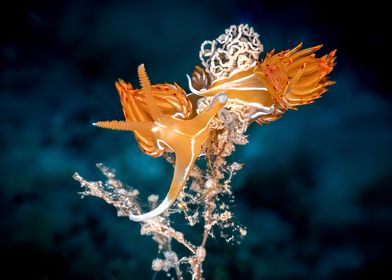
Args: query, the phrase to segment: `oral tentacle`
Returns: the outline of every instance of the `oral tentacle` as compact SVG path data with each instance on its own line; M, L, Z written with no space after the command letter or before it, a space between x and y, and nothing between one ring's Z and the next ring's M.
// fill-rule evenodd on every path
M119 121L113 120L115 121L102 121L94 123L93 124L94 126L98 126L98 127L110 129L115 130L129 131L144 130L151 130L153 126L153 122L135 122L123 121Z
M148 108L150 113L153 120L157 120L162 114L154 99L151 89L151 85L143 63L138 68L138 73L140 82L143 90L145 94Z

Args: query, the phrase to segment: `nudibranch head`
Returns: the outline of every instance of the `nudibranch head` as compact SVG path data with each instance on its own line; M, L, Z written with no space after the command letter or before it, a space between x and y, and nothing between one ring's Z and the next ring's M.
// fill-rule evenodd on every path
M209 108L192 118L189 118L191 114L191 104L189 99L179 87L168 88L168 85L152 86L145 70L144 65L140 65L138 69L139 78L142 86L141 90L133 90L132 86L121 81L115 84L119 91L126 121L119 121L99 122L95 125L105 128L133 131L141 147L145 153L155 156L162 154L164 150L174 152L176 156L175 161L175 169L172 181L166 198L154 209L144 214L129 214L130 220L143 221L155 217L167 209L175 200L186 183L194 163L201 152L202 146L209 136L209 124L223 106L227 100L227 94L219 93L213 97Z
M176 84L166 84L151 85L151 91L157 107L161 110L162 114L169 116L174 116L185 119L189 118L192 112L192 105L184 90ZM149 121L154 121L148 109L148 105L146 100L146 96L142 89L133 89L132 85L121 80L119 80L116 85L120 97L125 119L132 122ZM151 131L141 130L137 130L133 132L140 148L143 152L154 157L160 157L164 151L157 143L156 139Z

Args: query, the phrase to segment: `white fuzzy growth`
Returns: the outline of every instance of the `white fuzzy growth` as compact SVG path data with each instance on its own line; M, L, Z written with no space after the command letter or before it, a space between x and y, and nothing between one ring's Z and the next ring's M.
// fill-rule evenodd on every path
M215 80L227 77L236 69L240 71L248 69L253 63L258 60L261 52L263 52L263 46L259 39L259 34L254 31L253 28L243 24L238 25L240 26L231 25L226 31L213 41L203 41L199 54L202 64L207 72L213 80Z

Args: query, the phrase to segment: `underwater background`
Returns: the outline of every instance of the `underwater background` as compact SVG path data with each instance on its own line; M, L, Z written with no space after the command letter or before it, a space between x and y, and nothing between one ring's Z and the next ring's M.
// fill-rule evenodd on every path
M166 279L166 274L151 271L151 262L157 255L157 247L150 237L140 236L140 226L126 218L117 218L115 208L96 198L88 197L82 200L78 194L81 185L71 178L75 170L88 180L104 180L94 164L99 162L116 169L118 178L142 191L144 195L154 193L165 194L172 175L172 167L162 159L153 159L141 153L132 135L99 129L91 125L92 121L122 119L122 111L114 83L118 77L137 85L137 66L144 62L152 83L175 82L187 90L186 74L192 73L194 66L200 64L198 54L202 41L214 39L232 24L249 23L258 33L266 51L290 49L303 41L306 48L322 43L321 55L337 48L337 64L330 77L336 84L315 103L287 113L279 120L268 125L253 124L248 131L250 144L238 148L233 159L245 164L233 182L236 220L247 229L247 235L240 244L229 244L219 239L209 239L207 246L208 253L204 268L206 279L391 279L392 239L392 139L391 56L387 42L388 10L376 1L344 7L340 2L290 1L102 1L43 1L12 1L0 9L0 114L2 126L0 130L0 206L1 212L0 233L1 279L138 279Z

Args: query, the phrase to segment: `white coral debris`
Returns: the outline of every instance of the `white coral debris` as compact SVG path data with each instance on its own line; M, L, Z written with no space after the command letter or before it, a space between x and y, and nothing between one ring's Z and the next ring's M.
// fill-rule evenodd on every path
M211 77L214 80L227 77L235 70L243 71L247 69L258 60L260 53L263 52L263 46L259 38L259 34L254 31L253 28L246 24L241 24L238 26L232 25L222 34L214 40L210 41L208 40L203 42L199 54L200 59L206 71Z

